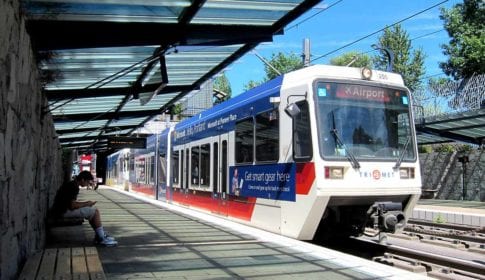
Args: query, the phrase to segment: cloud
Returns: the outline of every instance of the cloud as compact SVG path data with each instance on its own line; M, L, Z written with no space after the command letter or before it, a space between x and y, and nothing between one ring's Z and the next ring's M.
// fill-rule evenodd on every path
M442 24L415 24L407 26L406 26L405 30L408 32L419 31L436 31L444 28Z
M439 19L440 13L440 11L438 10L432 10L415 16L413 19L414 20L433 20Z
M329 6L328 4L324 3L320 3L318 4L311 9L319 10L323 10L328 8Z

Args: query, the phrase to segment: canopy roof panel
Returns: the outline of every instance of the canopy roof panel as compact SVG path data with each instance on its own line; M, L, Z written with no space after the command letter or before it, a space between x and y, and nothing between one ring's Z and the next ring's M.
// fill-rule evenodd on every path
M129 135L157 115L166 111L176 102L191 92L199 89L202 84L262 42L272 41L273 36L280 34L285 26L320 2L319 0L115 0L96 1L92 0L24 0L21 5L27 16L27 27L42 75L48 105L44 110L44 114L52 114L61 145L83 151L98 151L106 149L107 137L115 135Z
M485 109L476 110L459 113L426 118L423 125L418 125L416 126L418 134L417 136L419 144L431 144L457 141L479 145L485 144Z

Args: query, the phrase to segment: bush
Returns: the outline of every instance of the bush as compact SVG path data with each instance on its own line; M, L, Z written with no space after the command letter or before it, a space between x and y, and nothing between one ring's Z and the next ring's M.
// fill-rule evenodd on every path
M455 151L455 147L453 145L449 144L441 144L439 145L434 147L434 151L436 152L445 153L453 153Z
M428 145L421 145L419 146L418 147L418 152L421 153L432 153L433 151L433 150L432 146Z
M473 149L471 145L463 144L465 145L459 145L456 147L458 152L464 153L468 153Z

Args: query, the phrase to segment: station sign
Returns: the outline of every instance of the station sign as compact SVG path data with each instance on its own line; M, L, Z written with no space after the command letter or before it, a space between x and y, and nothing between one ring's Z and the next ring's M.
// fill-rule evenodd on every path
M147 143L147 142L145 137L109 137L108 140L108 148L115 149L131 148L138 149L146 149Z

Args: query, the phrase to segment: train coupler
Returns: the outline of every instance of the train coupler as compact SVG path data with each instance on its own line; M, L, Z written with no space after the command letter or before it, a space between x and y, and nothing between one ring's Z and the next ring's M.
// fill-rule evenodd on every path
M383 232L387 232L394 233L398 229L405 227L405 218L404 214L402 210L402 204L395 202L376 202L371 206L367 212L368 218L373 222L373 228L378 229Z

